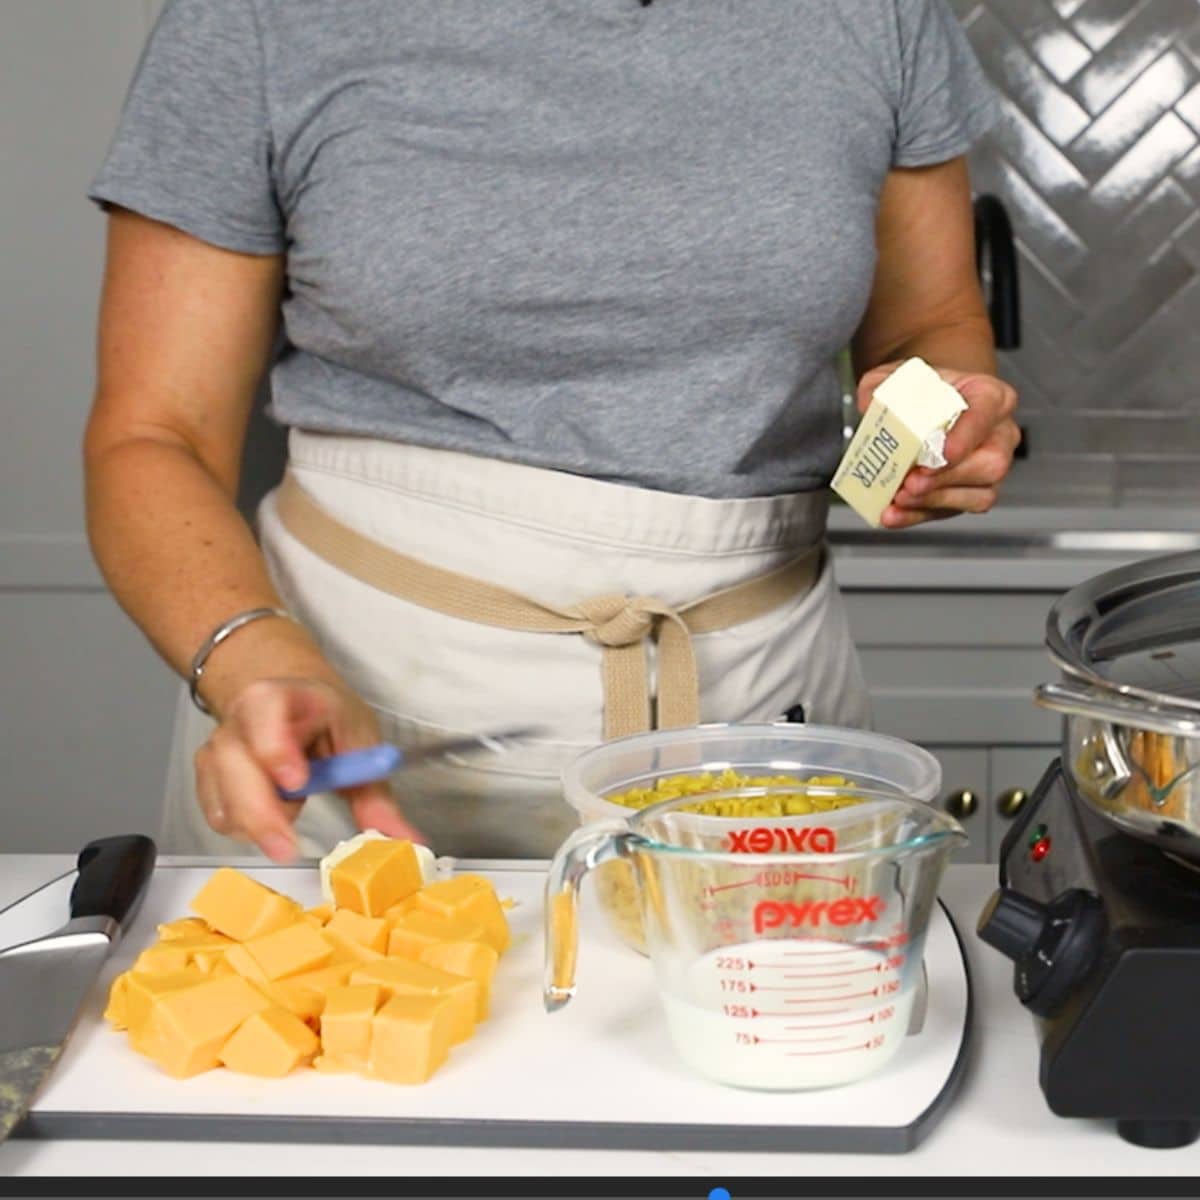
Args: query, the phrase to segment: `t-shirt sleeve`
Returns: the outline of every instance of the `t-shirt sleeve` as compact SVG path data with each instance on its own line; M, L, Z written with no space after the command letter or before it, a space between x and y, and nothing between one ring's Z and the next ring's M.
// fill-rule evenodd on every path
M944 0L895 0L900 44L900 91L897 107L897 127L893 161L896 166L920 166L948 160L965 152L991 125L995 117L995 96L962 28Z
M118 205L173 226L219 247L254 254L278 253L284 248L283 223L272 180L272 147L261 36L252 0L169 0L149 38L131 84L110 149L87 193L100 206Z

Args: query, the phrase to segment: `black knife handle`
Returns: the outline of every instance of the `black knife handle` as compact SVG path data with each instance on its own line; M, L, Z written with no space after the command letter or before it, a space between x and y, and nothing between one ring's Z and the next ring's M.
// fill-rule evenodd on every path
M111 917L124 929L135 916L155 866L156 846L150 838L142 835L127 835L97 839L85 846L77 858L78 876L70 895L70 914L72 918L99 916Z

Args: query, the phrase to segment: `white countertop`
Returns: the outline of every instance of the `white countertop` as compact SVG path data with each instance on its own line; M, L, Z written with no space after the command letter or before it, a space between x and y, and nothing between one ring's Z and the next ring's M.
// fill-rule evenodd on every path
M108 1141L12 1141L0 1146L0 1176L77 1175L203 1175L554 1176L570 1177L629 1176L697 1177L711 1187L740 1176L1115 1176L1200 1174L1200 1143L1175 1151L1145 1151L1122 1142L1109 1122L1060 1119L1049 1113L1036 1083L1038 1048L1031 1019L1012 995L1009 964L974 938L975 919L996 881L995 867L962 865L949 868L941 893L969 947L977 1010L975 1051L966 1080L952 1109L917 1149L904 1155L862 1155L671 1152L362 1146L287 1144L286 1153L267 1153L262 1145ZM0 855L0 907L6 906L73 866L68 855Z

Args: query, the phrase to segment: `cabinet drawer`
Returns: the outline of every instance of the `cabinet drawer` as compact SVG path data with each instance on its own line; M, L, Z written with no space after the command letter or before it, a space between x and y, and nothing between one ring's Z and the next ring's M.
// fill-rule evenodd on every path
M892 648L864 647L860 655L872 701L875 725L880 731L923 742L996 744L1053 743L1059 738L1060 718L1033 703L1034 686L1057 676L1040 651L1019 649L973 648Z
M845 592L844 597L853 635L860 646L909 646L1022 647L1041 650L1047 616L1059 593L1005 593L928 591L895 593L869 592Z

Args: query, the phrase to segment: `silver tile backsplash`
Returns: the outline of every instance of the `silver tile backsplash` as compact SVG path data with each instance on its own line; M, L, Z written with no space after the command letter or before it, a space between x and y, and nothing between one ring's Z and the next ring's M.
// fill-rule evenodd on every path
M1021 391L1021 421L1029 434L1029 459L1018 464L1005 497L1006 503L1200 504L1200 0L950 0L985 69L1001 94L1001 120L970 157L975 189L999 196L1008 208L1019 241L1023 346L1001 353L1002 371Z

